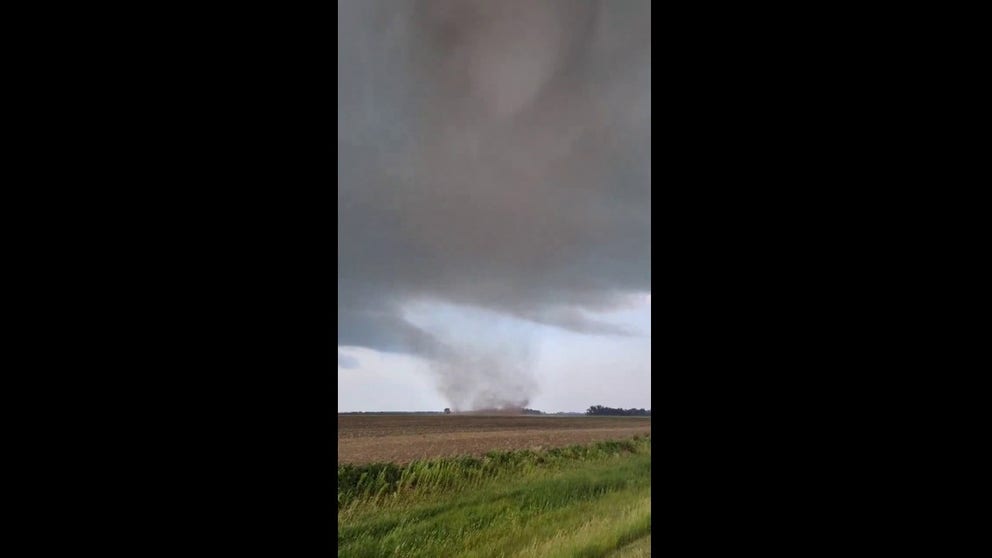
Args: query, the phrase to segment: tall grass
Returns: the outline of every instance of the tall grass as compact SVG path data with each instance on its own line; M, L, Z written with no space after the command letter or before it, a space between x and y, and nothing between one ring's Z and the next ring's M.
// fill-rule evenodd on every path
M403 467L393 463L347 464L339 465L337 479L339 508L347 506L357 500L372 498L382 501L383 497L409 491L416 491L421 494L462 489L508 476L525 475L539 468L550 469L577 462L599 460L624 454L642 452L650 448L650 436L638 436L632 439L602 441L587 445L576 445L537 452L529 450L493 451L480 458L468 456L415 461Z
M404 466L377 464L339 467L338 554L346 556L601 556L634 543L650 534L650 437L606 442L537 452L529 451L493 452L481 458L455 458L417 462Z

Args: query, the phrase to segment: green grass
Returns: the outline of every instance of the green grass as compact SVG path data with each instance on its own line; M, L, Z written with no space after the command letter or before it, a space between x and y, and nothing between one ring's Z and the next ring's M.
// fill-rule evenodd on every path
M493 452L481 459L463 458L416 462L404 467L388 464L339 467L338 555L348 557L397 556L479 556L576 556L639 555L650 532L650 436L631 440L606 442L544 451Z
M637 540L613 553L608 555L611 558L636 558L647 557L651 555L651 537L649 533L648 535Z

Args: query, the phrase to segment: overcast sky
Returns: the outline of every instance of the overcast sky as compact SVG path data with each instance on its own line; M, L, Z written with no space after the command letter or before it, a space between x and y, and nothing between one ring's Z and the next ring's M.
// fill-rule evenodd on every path
M608 2L561 0L338 0L338 44L338 362L339 410L434 410L526 406L547 411L581 411L593 404L650 408L650 173L650 3L639 0Z

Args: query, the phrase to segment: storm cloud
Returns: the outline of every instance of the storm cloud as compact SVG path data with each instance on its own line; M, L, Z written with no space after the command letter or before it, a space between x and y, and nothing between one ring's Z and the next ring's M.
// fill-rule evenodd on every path
M355 358L351 356L339 353L338 356L337 363L338 367L347 369L351 369L359 367L359 361Z
M338 11L338 344L419 355L435 363L441 384L459 384L449 393L477 392L463 404L473 406L508 398L526 400L530 385L525 373L528 350L491 347L468 347L415 324L403 312L412 304L432 301L483 309L525 320L584 333L625 334L623 330L594 316L625 303L632 294L650 292L651 108L650 2L643 0L608 2L565 0L339 0ZM489 377L512 379L512 394L486 384Z

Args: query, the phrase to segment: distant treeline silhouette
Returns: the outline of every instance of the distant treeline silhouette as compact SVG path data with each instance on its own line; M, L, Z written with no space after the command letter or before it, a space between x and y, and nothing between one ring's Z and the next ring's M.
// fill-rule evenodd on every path
M599 405L592 406L586 411L585 415L604 416L651 416L651 411L643 409L633 409L612 408Z

